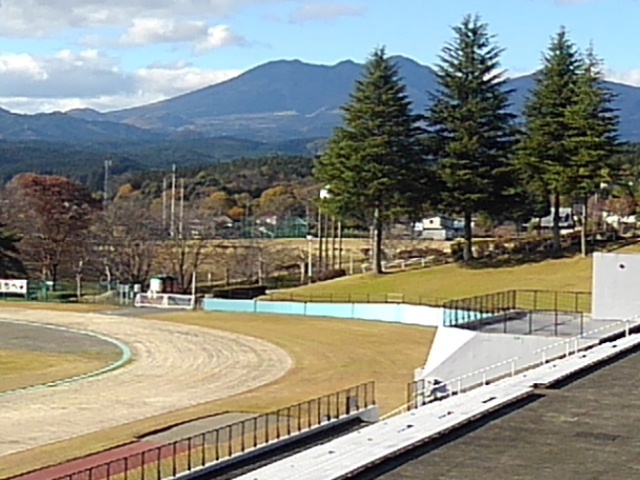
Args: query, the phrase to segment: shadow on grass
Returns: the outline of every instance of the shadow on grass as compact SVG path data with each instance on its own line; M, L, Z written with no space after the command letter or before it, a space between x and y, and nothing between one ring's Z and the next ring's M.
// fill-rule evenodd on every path
M473 270L503 268L514 267L529 264L540 263L547 260L558 259L571 258L581 255L581 250L579 245L572 245L559 252L549 250L526 253L510 254L479 259L474 260L466 263L462 261L457 262L461 267ZM621 239L607 242L603 241L587 244L587 252L589 256L595 252L614 252L626 247L640 243L640 238L634 238L630 239Z

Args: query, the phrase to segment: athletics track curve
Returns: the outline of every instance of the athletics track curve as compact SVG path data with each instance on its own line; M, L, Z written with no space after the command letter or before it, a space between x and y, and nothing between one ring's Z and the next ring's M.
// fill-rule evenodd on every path
M198 327L127 317L31 310L3 309L0 313L2 318L39 324L54 325L106 336L116 339L128 346L133 352L133 361L121 368L102 375L48 388L37 388L0 398L0 457L153 416L238 394L271 382L281 377L293 366L293 360L285 351L267 342L246 336Z

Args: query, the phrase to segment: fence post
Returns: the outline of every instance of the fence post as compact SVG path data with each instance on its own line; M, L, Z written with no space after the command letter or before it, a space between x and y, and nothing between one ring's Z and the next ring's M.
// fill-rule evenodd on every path
M580 336L582 337L584 334L584 314L582 311L580 314Z
M201 454L202 461L201 466L205 466L206 464L206 434L204 433L200 436L202 436L202 442L201 440L202 450L202 456ZM159 479L160 480L160 476Z
M281 436L280 425L280 410L277 410L276 413L276 432L277 440L280 440Z
M189 437L187 440L188 456L188 471L191 471L192 469L192 437Z
M558 293L556 290L554 293L554 335L558 337Z
M162 477L162 446L161 446L156 450L158 450L157 459L157 480L160 480Z
M145 480L145 474L146 460L145 455L146 451L143 451L141 454L141 480Z
M258 416L255 416L253 419L254 423L253 430L254 436L253 434L254 440L253 445L254 449L258 444L257 429L258 431Z
M625 322L625 336L628 337L630 333L629 326L629 319L626 319Z
M458 395L462 394L461 393L461 379L458 379Z
M243 453L245 450L245 421L242 421L241 424L241 447Z
M219 447L219 435L220 429L216 429L215 432L215 461L219 460L220 456ZM174 450L174 466L175 464L175 448ZM175 469L174 467L174 477L176 476ZM175 441L174 443L174 448L175 446Z
M267 413L265 416L265 443L267 443L268 444L270 440L269 431L269 419L270 415Z
M482 379L483 386L486 385L486 372L483 372Z
M128 469L129 471L128 464L128 458L130 457L125 457L124 460L124 480L128 480ZM174 475L175 477L175 472Z

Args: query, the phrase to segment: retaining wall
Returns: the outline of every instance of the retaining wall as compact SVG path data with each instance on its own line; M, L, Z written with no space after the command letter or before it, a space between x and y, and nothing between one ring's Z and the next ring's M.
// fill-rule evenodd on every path
M256 313L349 319L367 320L409 324L435 327L443 325L444 319L447 314L446 309L439 307L424 306L403 304L379 303L364 304L358 303L326 303L304 302L287 302L273 301L210 299L203 299L202 306L203 310L208 311L243 313Z

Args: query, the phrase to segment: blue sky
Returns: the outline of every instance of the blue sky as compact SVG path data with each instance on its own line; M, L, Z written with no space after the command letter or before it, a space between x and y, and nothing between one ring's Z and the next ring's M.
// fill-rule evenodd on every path
M537 69L551 36L563 25L567 27L573 40L582 48L592 40L600 57L604 59L607 78L640 86L640 54L635 51L640 41L640 0L221 0L0 0L0 106L13 111L32 112L88 107L106 110L142 104L166 98L230 78L269 60L294 58L315 63L332 64L345 59L363 61L374 47L385 45L389 53L405 55L425 64L433 65L442 47L452 36L451 27L459 23L465 14L479 14L504 48L503 65L514 77Z

